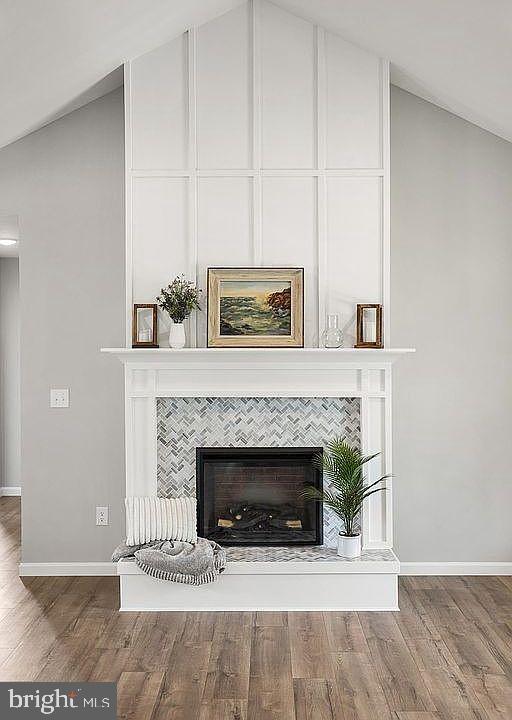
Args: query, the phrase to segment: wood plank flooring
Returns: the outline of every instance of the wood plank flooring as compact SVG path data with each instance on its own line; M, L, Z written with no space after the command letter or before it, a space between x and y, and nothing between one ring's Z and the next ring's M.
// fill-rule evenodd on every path
M401 613L118 613L117 578L19 578L16 571L19 558L19 498L0 498L0 680L117 681L119 718L138 720L512 720L512 579L495 577L403 578L400 584Z

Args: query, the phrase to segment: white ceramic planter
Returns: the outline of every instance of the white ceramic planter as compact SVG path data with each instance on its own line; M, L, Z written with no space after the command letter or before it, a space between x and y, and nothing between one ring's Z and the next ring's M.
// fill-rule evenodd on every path
M169 334L169 346L174 349L181 349L185 347L185 331L183 323L172 323L170 327Z
M338 555L347 558L355 558L361 556L361 535L349 537L340 534L338 537Z

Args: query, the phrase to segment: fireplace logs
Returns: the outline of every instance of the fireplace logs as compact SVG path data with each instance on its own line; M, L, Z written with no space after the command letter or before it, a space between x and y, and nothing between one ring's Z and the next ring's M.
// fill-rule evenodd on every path
M278 506L266 504L243 503L236 506L227 508L223 517L219 518L217 522L218 530L215 534L218 539L236 538L242 530L244 534L253 532L259 535L265 535L280 530L284 532L302 529L302 519L297 517L297 509L291 505L285 504Z

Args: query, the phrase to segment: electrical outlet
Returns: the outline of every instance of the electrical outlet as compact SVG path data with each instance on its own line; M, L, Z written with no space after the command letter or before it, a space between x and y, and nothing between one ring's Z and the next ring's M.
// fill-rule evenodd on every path
M109 525L109 506L96 506L96 526L105 526Z
M69 388L59 389L52 388L50 391L50 408L69 408Z

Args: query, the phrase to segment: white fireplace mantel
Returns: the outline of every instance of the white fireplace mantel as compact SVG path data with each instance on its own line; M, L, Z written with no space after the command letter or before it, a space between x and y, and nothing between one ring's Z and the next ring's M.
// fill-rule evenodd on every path
M400 358L415 351L409 348L387 349L186 349L180 350L156 349L104 348L102 352L115 356L124 364L125 396L126 495L149 495L157 493L157 397L359 397L361 412L361 445L364 453L381 453L368 466L368 483L392 472L392 365ZM364 570L341 561L336 563L333 573L323 574L315 567L316 588L325 583L325 601L319 604L317 593L305 593L301 573L312 570L305 563L299 574L290 576L284 562L275 577L268 563L248 563L241 576L235 562L217 589L216 584L200 589L178 588L147 577L132 564L120 563L122 610L231 609L397 609L398 562L393 553L392 480L387 479L385 492L375 493L365 503L362 522L364 548L367 554L385 552L389 554L383 571L374 558ZM298 606L296 598L304 595Z
M304 364L320 363L324 366L349 364L355 367L363 368L369 365L382 367L392 364L402 356L415 352L414 348L357 349L353 348L328 349L320 348L214 348L190 348L178 350L167 348L102 348L101 352L116 355L123 363L162 364L176 366L185 363L209 368L224 363L244 366L256 364L267 367L277 364L283 364L296 366Z
M368 472L368 481L392 472L391 410L392 366L399 358L415 351L410 348L384 349L342 349L330 350L314 348L294 349L148 349L106 348L101 351L115 356L125 365L126 495L156 494L157 488L157 433L156 398L164 397L359 397L361 401L361 443L364 451L369 453L380 452L379 458L372 462ZM372 495L365 506L363 521L363 541L365 549L392 548L392 511L391 480L385 492Z
M104 348L102 352L115 355L125 366L127 398L154 396L162 397L183 396L193 397L210 396L299 396L336 397L389 396L391 391L391 369L394 361L416 350L409 348L383 349L324 349L314 348L292 349L210 349L198 348L177 350L167 349L154 349Z

